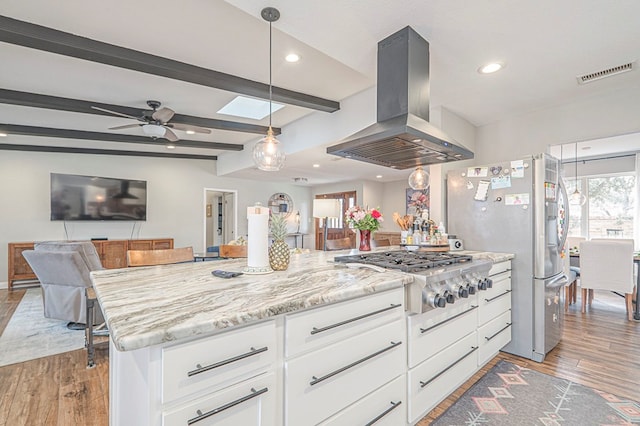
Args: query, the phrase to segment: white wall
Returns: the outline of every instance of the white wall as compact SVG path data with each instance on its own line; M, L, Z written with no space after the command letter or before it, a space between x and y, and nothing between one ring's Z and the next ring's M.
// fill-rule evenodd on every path
M304 215L310 215L311 189L296 185L269 182L267 173L258 186L255 181L220 177L216 176L216 161L202 160L185 160L116 156L0 151L0 252L0 282L5 282L7 275L7 243L44 240L87 239L94 237L104 237L113 239L141 238L164 237L174 237L176 247L193 246L195 251L204 251L205 214L204 188L238 189L238 235L247 235L246 208L256 202L266 205L270 195L277 192L285 192L293 198L294 210L300 209ZM148 221L140 222L65 222L57 221L50 221L50 172L71 174L90 175L147 180ZM291 214L290 229L296 229ZM302 232L306 231L303 221Z

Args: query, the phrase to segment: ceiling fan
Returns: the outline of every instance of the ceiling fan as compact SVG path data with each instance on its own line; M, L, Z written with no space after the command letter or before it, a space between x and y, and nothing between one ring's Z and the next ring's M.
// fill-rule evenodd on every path
M136 127L140 126L145 134L155 139L161 137L163 137L172 142L178 141L179 139L172 129L184 131L191 133L197 133L210 134L211 130L203 127L174 123L169 123L175 112L169 108L163 107L159 109L161 102L153 100L148 100L147 105L153 110L143 110L138 117L94 106L92 106L93 109L109 113L115 115L133 119L140 121L143 124L130 124L108 128L111 130L117 130Z

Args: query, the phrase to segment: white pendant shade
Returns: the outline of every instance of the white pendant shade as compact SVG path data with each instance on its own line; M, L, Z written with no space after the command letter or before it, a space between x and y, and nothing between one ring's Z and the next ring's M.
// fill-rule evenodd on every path
M413 171L409 177L408 182L410 187L417 190L426 189L429 185L429 173L420 166Z
M576 205L583 206L586 202L586 196L583 194L576 188L574 192L569 196L569 203L572 205Z

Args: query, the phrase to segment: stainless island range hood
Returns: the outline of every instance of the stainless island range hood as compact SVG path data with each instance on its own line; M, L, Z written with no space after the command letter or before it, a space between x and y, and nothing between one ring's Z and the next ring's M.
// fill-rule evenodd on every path
M396 169L405 169L425 165L442 163L473 158L474 154L428 122L429 116L429 43L408 26L378 43L377 82L377 122L353 135L336 145L327 148L327 153Z

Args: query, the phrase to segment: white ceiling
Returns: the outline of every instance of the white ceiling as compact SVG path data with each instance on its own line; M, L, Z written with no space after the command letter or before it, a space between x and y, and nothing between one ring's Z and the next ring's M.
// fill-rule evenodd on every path
M259 15L264 6L278 7L282 18L273 24L273 85L339 102L375 84L377 42L409 24L430 43L431 108L443 106L479 127L518 114L559 105L640 84L640 72L636 71L584 85L576 84L576 76L637 60L640 53L640 2L633 0L402 0L333 0L313 1L285 0L237 0L125 1L67 0L63 3L46 0L2 0L0 15L10 17L268 84L268 25ZM135 107L146 108L145 100L156 99L181 114L267 125L269 120L242 120L217 114L217 110L236 95L228 92L13 45L0 42L0 88ZM349 160L349 167L334 167L337 159L324 153L324 147L319 146L289 157L284 171L267 175L273 180L290 179L304 171L309 184L357 178L373 179L377 173L390 180L409 174ZM31 108L0 104L0 123L4 123L106 132L108 127L132 123L128 119ZM165 150L163 146L47 139L8 135L0 143L103 147L109 149ZM254 134L214 130L211 135L179 136L187 139L248 145L260 138ZM282 127L315 111L289 105L273 115L273 126ZM507 65L500 73L484 76L475 71L481 64L498 60ZM282 58L292 50L301 55L300 63L288 64ZM211 154L211 150L179 147L178 152ZM243 177L262 176L249 169L235 174ZM319 170L309 168L313 162L323 165ZM118 131L135 135L138 129Z

